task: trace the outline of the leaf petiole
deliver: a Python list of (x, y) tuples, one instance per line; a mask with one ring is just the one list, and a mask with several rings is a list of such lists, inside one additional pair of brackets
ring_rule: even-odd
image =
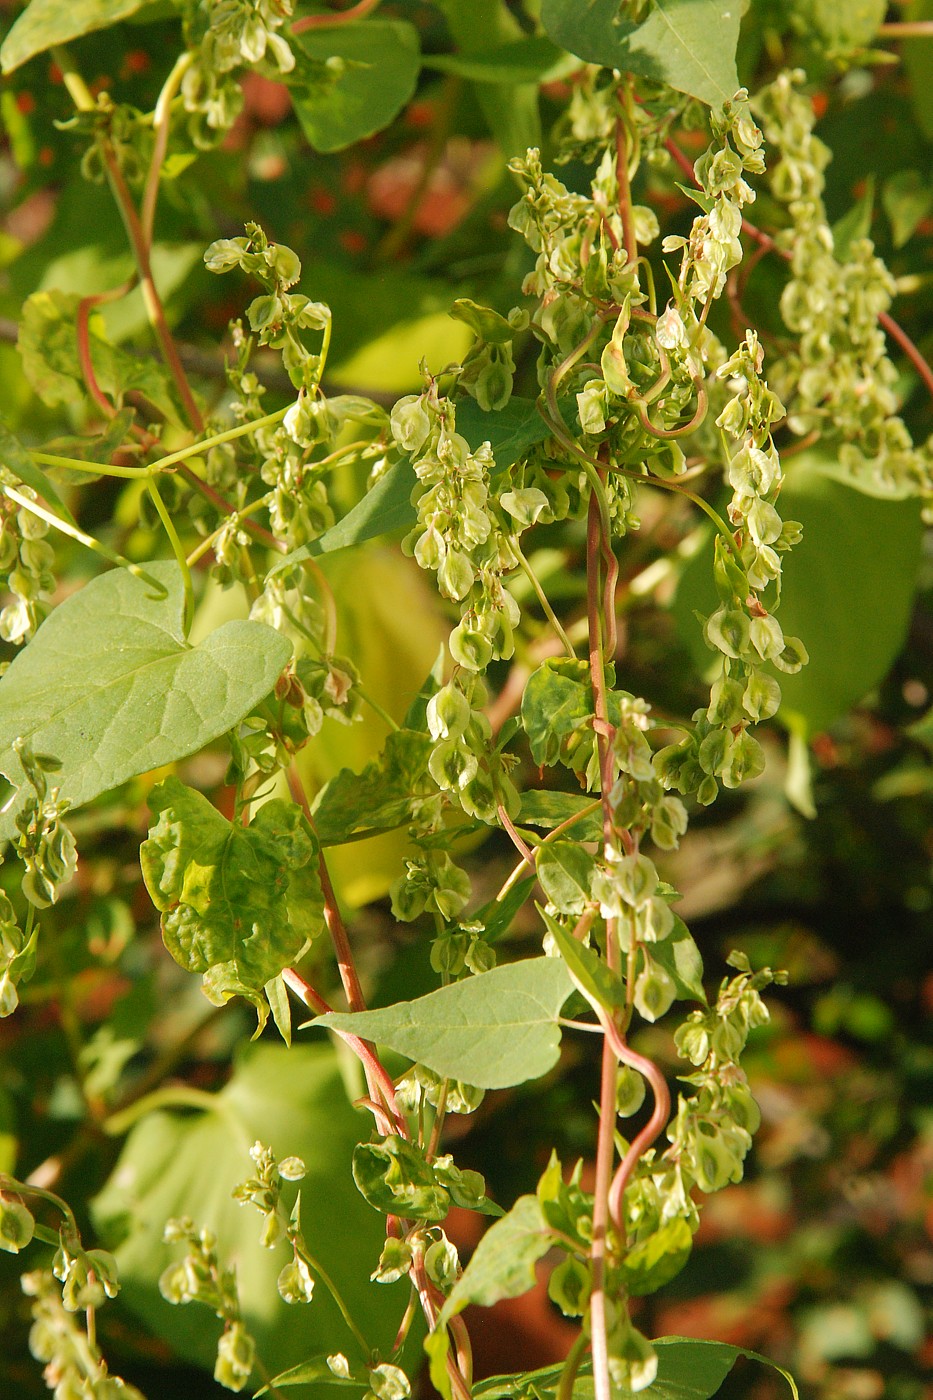
[(167, 591), (163, 584), (141, 567), (108, 547), (79, 528), (58, 517), (36, 502), (28, 499), (13, 487), (3, 485), (1, 489), (7, 497), (23, 508), (112, 563), (124, 568), (149, 586), (155, 589), (159, 598), (167, 597)]

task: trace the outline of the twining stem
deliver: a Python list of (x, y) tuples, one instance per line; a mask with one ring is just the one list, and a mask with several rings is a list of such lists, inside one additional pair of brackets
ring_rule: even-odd
[(590, 679), (593, 693), (594, 711), (594, 726), (599, 762), (603, 811), (603, 835), (607, 845), (613, 844), (613, 818), (609, 797), (613, 782), (611, 743), (613, 731), (608, 719), (602, 613), (603, 596), (600, 586), (599, 576), (602, 553), (603, 525), (599, 499), (594, 491), (590, 496), (587, 531), (588, 606)]
[(98, 383), (93, 364), (89, 324), (91, 312), (96, 306), (106, 304), (120, 299), (129, 293), (136, 281), (135, 276), (109, 291), (89, 295), (82, 298), (77, 307), (75, 323), (76, 339), (79, 363), (84, 380), (92, 399), (107, 419), (111, 419), (116, 416), (116, 409)]
[[(615, 1116), (618, 1070), (618, 1059), (607, 1036), (603, 1044), (593, 1210), (590, 1313), (593, 1371), (596, 1400), (612, 1400), (609, 1374), (606, 1299), (606, 1259), (609, 1219), (609, 1199), (615, 1152)], [(599, 761), (604, 839), (607, 847), (614, 845), (614, 824), (610, 798), (613, 780), (611, 740), (613, 733), (608, 718), (602, 612), (606, 597), (599, 581), (605, 529), (602, 504), (595, 488), (590, 495), (587, 529), (587, 605), (590, 675), (594, 706), (594, 727)], [(617, 970), (618, 954), (615, 920), (607, 920), (607, 962), (611, 970)]]
[(517, 831), (501, 801), (497, 806), (497, 811), (500, 822), (512, 841), (514, 846), (521, 856), (523, 863), (534, 869), (535, 865), (535, 854)]
[(496, 901), (501, 902), (517, 881), (525, 867), (532, 862), (536, 866), (542, 850), (550, 843), (557, 840), (575, 825), (598, 810), (602, 806), (600, 798), (593, 801), (555, 827), (542, 839), (533, 852), (530, 852), (531, 862), (523, 852), (521, 859), (506, 880), (496, 896)]
[(106, 141), (101, 141), (101, 150), (115, 198), (120, 209), (139, 272), (143, 303), (163, 357), (174, 381), (191, 426), (198, 433), (204, 430), (203, 416), (192, 391), (180, 357), (166, 320), (164, 310), (152, 275), (150, 246), (143, 232), (133, 200), (113, 151)]
[(625, 1189), (640, 1157), (654, 1142), (667, 1124), (670, 1114), (670, 1095), (664, 1075), (653, 1061), (636, 1053), (625, 1042), (610, 1017), (596, 1007), (608, 1043), (617, 1059), (643, 1076), (651, 1086), (655, 1102), (653, 1111), (648, 1121), (633, 1140), (613, 1178), (609, 1194), (609, 1208), (611, 1217), (618, 1231), (624, 1232), (623, 1206)]
[[(163, 307), (153, 279), (151, 265), (151, 247), (118, 161), (109, 140), (101, 135), (98, 142), (113, 194), (120, 211), (138, 270), (145, 309), (163, 357), (173, 378), (190, 423), (197, 433), (203, 431), (203, 418), (190, 386), (176, 346), (166, 321)], [(79, 111), (96, 112), (98, 107), (67, 51), (59, 45), (52, 52), (68, 92)]]
[[(433, 1294), (433, 1290), (426, 1273), (423, 1257), (420, 1250), (416, 1250), (411, 1267), (411, 1275), (418, 1293), (424, 1315), (432, 1332), (437, 1330), (439, 1310)], [(447, 1362), (447, 1370), (457, 1400), (471, 1400), (471, 1388), (454, 1359), (448, 1355)]]
[(609, 1374), (606, 1302), (606, 1259), (608, 1224), (608, 1204), (615, 1150), (615, 1116), (617, 1085), (618, 1059), (607, 1036), (603, 1042), (600, 1087), (600, 1108), (594, 1188), (593, 1228), (590, 1256), (592, 1281), (590, 1303), (593, 1375), (596, 1400), (611, 1400), (611, 1387)]
[[(337, 959), (338, 969), (350, 1012), (359, 1012), (367, 1009), (356, 969), (347, 931), (339, 909), (322, 851), (319, 862), (319, 873), (324, 901), (325, 919)], [(293, 763), (288, 771), (288, 783), (293, 800), (299, 805), (313, 829), (313, 817), (300, 775)]]
[(235, 511), (191, 551), (187, 557), (187, 563), (190, 569), (206, 554), (211, 551), (219, 538), (228, 528), (238, 529), (241, 524), (246, 525), (251, 515), (257, 511), (265, 508), (270, 504), (274, 493), (270, 492), (264, 496)]
[(297, 35), (307, 31), (338, 27), (364, 18), (377, 8), (381, 0), (358, 0), (358, 3), (346, 10), (325, 14), (302, 17), (294, 21), (291, 27), (292, 34)]
[(165, 158), (171, 126), (171, 107), (185, 73), (194, 60), (194, 54), (187, 49), (176, 61), (161, 90), (154, 109), (153, 117), (154, 145), (143, 194), (140, 213), (140, 225), (146, 244), (151, 247), (162, 165)]
[[(319, 873), (324, 901), (325, 922), (329, 931), (348, 1005), (351, 1012), (365, 1011), (366, 1005), (358, 977), (346, 927), (341, 916), (322, 850), (319, 859)], [(357, 1043), (353, 1045), (362, 1062), (370, 1098), (378, 1101), (380, 1094), (385, 1100), (393, 1124), (385, 1128), (386, 1135), (397, 1134), (408, 1138), (408, 1130), (396, 1100), (394, 1089), (390, 1078), (378, 1059), (375, 1049), (370, 1043), (354, 1036), (352, 1040)], [(294, 762), (288, 770), (288, 783), (293, 798), (299, 805), (313, 828), (313, 821), (306, 793)]]
[[(179, 473), (202, 497), (210, 502), (221, 513), (230, 516), (237, 513), (231, 503), (205, 481), (186, 463), (179, 463)], [(244, 514), (243, 527), (253, 538), (267, 547), (280, 553), (285, 553), (288, 547), (264, 527)]]
[[(409, 1138), (407, 1125), (398, 1107), (392, 1082), (369, 1043), (348, 1032), (336, 1031), (338, 1035), (360, 1059), (369, 1083), (370, 1077), (378, 1084), (380, 1095), (386, 1106), (372, 1098), (369, 1102), (380, 1130), (385, 1136), (398, 1135)], [(293, 968), (287, 967), (282, 974), (284, 983), (307, 1007), (318, 1015), (323, 1015), (333, 1011), (331, 1007), (312, 985)]]
[(627, 135), (623, 119), (620, 114), (615, 121), (616, 170), (618, 191), (619, 211), (622, 223), (624, 245), (629, 265), (634, 265), (638, 258), (637, 243), (628, 167), (628, 148)]

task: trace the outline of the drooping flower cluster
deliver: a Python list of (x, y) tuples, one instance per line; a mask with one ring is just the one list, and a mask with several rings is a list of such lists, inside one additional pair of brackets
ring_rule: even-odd
[(402, 397), (391, 412), (391, 430), (398, 447), (410, 454), (419, 484), (415, 494), (419, 520), (402, 545), (425, 570), (436, 571), (439, 590), (444, 596), (461, 604), (461, 620), (450, 636), (449, 647), (455, 662), (470, 671), (483, 671), (493, 657), (509, 659), (514, 649), (513, 633), (521, 615), (515, 599), (503, 583), (502, 574), (516, 567), (518, 561), (510, 546), (510, 536), (518, 534), (547, 503), (545, 495), (530, 488), (501, 503), (506, 513), (495, 510), (489, 481), (496, 464), (488, 441), (474, 450), (456, 428), (456, 411), (451, 399), (440, 397), (435, 379), (421, 394)]
[(716, 1003), (708, 1009), (694, 1011), (674, 1034), (678, 1052), (696, 1068), (684, 1080), (695, 1092), (679, 1096), (677, 1110), (666, 1132), (670, 1145), (663, 1153), (646, 1156), (624, 1196), (624, 1218), (632, 1243), (679, 1218), (685, 1220), (693, 1232), (699, 1224), (698, 1207), (691, 1193), (695, 1185), (706, 1195), (742, 1178), (744, 1161), (761, 1117), (739, 1062), (751, 1030), (768, 1022), (768, 1010), (760, 994), (771, 982), (787, 980), (767, 969), (752, 973), (745, 955), (733, 953), (728, 960), (738, 973), (722, 982)]
[(295, 68), (295, 54), (280, 31), (293, 12), (293, 0), (196, 0), (188, 6), (184, 32), (194, 59), (183, 76), (181, 89), (185, 110), (190, 114), (189, 127), (194, 144), (205, 149), (214, 145), (233, 124), (243, 105), (242, 91), (235, 75), (242, 67), (263, 65), (273, 77), (290, 73)]
[[(144, 1400), (141, 1392), (134, 1386), (110, 1374), (99, 1348), (62, 1296), (52, 1270), (34, 1270), (21, 1277), (22, 1290), (31, 1300), (32, 1325), (29, 1336), (30, 1351), (36, 1359), (44, 1364), (44, 1378), (49, 1389), (63, 1400)], [(106, 1296), (114, 1296), (115, 1288)]]
[(180, 1262), (169, 1265), (159, 1278), (159, 1290), (167, 1302), (174, 1304), (202, 1303), (209, 1307), (224, 1323), (224, 1330), (218, 1342), (214, 1378), (227, 1389), (238, 1393), (247, 1385), (254, 1366), (256, 1350), (254, 1340), (241, 1321), (238, 1291), (234, 1270), (221, 1266), (217, 1253), (217, 1239), (213, 1232), (205, 1228), (199, 1229), (190, 1218), (168, 1220), (164, 1230), (165, 1243), (185, 1245), (187, 1253)]
[(933, 488), (933, 450), (930, 443), (915, 448), (907, 427), (897, 413), (896, 370), (887, 354), (885, 336), (877, 318), (889, 308), (895, 289), (894, 280), (868, 237), (855, 238), (845, 250), (837, 247), (823, 201), (824, 171), (832, 153), (813, 133), (814, 110), (802, 87), (803, 73), (783, 73), (756, 96), (754, 106), (764, 125), (767, 140), (779, 155), (768, 175), (772, 195), (786, 210), (791, 224), (775, 240), (789, 254), (790, 277), (779, 304), (784, 322), (798, 339), (794, 349), (772, 366), (771, 376), (787, 407), (787, 426), (801, 437), (817, 430), (824, 443), (834, 445), (842, 469), (869, 489), (929, 493)]
[(661, 750), (654, 761), (663, 783), (684, 793), (695, 790), (702, 804), (714, 801), (720, 783), (731, 789), (764, 770), (764, 754), (748, 727), (776, 714), (780, 701), (780, 686), (765, 665), (787, 673), (797, 672), (808, 660), (801, 640), (785, 637), (776, 615), (780, 597), (781, 554), (800, 540), (800, 525), (782, 521), (776, 507), (781, 481), (780, 461), (771, 436), (771, 425), (783, 415), (783, 405), (761, 379), (762, 353), (756, 335), (750, 331), (742, 345), (718, 370), (718, 377), (732, 386), (734, 394), (717, 419), (728, 456), (727, 476), (734, 493), (727, 512), (736, 532), (717, 536), (714, 572), (721, 605), (706, 619), (704, 635), (708, 645), (721, 656), (720, 671), (712, 686), (709, 706), (695, 715), (696, 729), (681, 743)]

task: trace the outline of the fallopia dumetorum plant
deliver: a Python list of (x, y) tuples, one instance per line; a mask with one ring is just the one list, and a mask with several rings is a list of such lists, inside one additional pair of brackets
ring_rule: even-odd
[[(779, 976), (736, 954), (713, 996), (662, 862), (685, 833), (691, 811), (761, 775), (766, 758), (756, 731), (781, 705), (781, 678), (807, 664), (806, 639), (785, 635), (780, 618), (782, 567), (802, 528), (781, 514), (782, 467), (774, 433), (832, 438), (846, 471), (917, 491), (929, 487), (929, 461), (901, 422), (881, 329), (892, 286), (867, 239), (838, 259), (821, 199), (827, 151), (815, 137), (802, 75), (784, 72), (750, 99), (742, 88), (709, 111), (673, 87), (594, 64), (576, 70), (548, 159), (535, 147), (509, 162), (518, 193), (508, 223), (530, 269), (506, 312), (460, 297), (451, 310), (473, 336), (458, 364), (423, 364), (423, 387), (390, 405), (325, 389), (333, 319), (297, 254), (254, 223), (206, 248), (206, 269), (254, 288), (231, 329), (224, 393), (209, 404), (191, 387), (158, 299), (149, 255), (164, 162), (220, 141), (241, 109), (241, 72), (250, 67), (326, 97), (348, 63), (304, 57), (290, 5), (202, 2), (184, 7), (184, 46), (150, 115), (92, 98), (68, 53), (55, 54), (75, 103), (87, 177), (108, 181), (126, 223), (164, 368), (112, 345), (96, 312), (109, 296), (37, 292), (25, 305), (19, 342), (27, 376), (47, 405), (93, 406), (103, 431), (29, 449), (3, 429), (0, 552), (9, 592), (0, 633), (20, 650), (0, 684), (7, 800), (1, 833), (25, 868), (20, 898), (0, 892), (0, 1013), (11, 1015), (36, 966), (42, 917), (76, 869), (68, 813), (127, 780), (223, 743), (231, 815), (172, 773), (153, 787), (140, 867), (169, 952), (217, 1008), (242, 997), (291, 1044), (291, 994), (359, 1057), (372, 1133), (353, 1152), (353, 1181), (386, 1228), (372, 1279), (411, 1284), (394, 1346), (380, 1353), (305, 1237), (297, 1193), (305, 1165), (257, 1141), (236, 1199), (259, 1212), (264, 1246), (288, 1246), (277, 1293), (297, 1310), (330, 1293), (349, 1339), (277, 1378), (275, 1357), (262, 1355), (215, 1230), (191, 1215), (164, 1222), (173, 1260), (158, 1282), (169, 1303), (207, 1308), (221, 1323), (215, 1378), (228, 1389), (337, 1379), (381, 1400), (405, 1400), (415, 1375), (408, 1335), (421, 1313), (433, 1382), (448, 1399), (472, 1394), (470, 1347), (462, 1310), (524, 1291), (548, 1255), (550, 1298), (581, 1330), (565, 1364), (540, 1384), (566, 1400), (589, 1374), (598, 1400), (653, 1387), (664, 1352), (633, 1323), (630, 1301), (664, 1286), (687, 1262), (705, 1196), (739, 1180), (760, 1118), (740, 1061), (749, 1035), (769, 1017), (761, 993)], [(669, 494), (713, 524), (716, 604), (698, 623), (709, 651), (708, 698), (691, 716), (660, 713), (626, 686), (617, 633), (618, 574), (650, 492)], [(601, 1061), (594, 1180), (553, 1155), (534, 1191), (504, 1210), (444, 1148), (444, 1120), (554, 1067), (560, 1030), (598, 1036)], [(84, 1246), (70, 1208), (43, 1188), (2, 1177), (0, 1242), (13, 1253), (45, 1240), (55, 1259), (23, 1276), (34, 1320), (30, 1346), (59, 1398), (139, 1394), (109, 1373), (96, 1339), (95, 1313), (119, 1287), (112, 1256)], [(436, 589), (451, 625), (445, 649), (399, 724), (366, 685), (319, 557), (390, 531)], [(436, 992), (370, 1013), (328, 869), (326, 850), (393, 829), (408, 835), (390, 895), (392, 918), (430, 942)], [(715, 310), (747, 253), (741, 232), (761, 187), (787, 218), (773, 245), (790, 263), (780, 310), (793, 342), (766, 377), (764, 338), (752, 325), (727, 342)], [(100, 478), (125, 479), (142, 529), (161, 532), (170, 559), (131, 561), (78, 523), (80, 490)], [(297, 759), (328, 718), (389, 728), (378, 758), (308, 796)], [(656, 210), (632, 194), (679, 178), (677, 134), (705, 124), (707, 147), (692, 166), (691, 223), (662, 239)], [(494, 834), (514, 852), (514, 868), (496, 898), (478, 903), (463, 842)], [(116, 566), (54, 608), (58, 538), (79, 543)], [(203, 579), (243, 600), (248, 615), (188, 643)], [(537, 575), (532, 542), (545, 529), (581, 582), (576, 605)], [(465, 1269), (443, 1226), (452, 1205), (496, 1217)], [(638, 1047), (640, 1029), (666, 1017), (683, 1069), (674, 1098), (661, 1068)], [(529, 901), (541, 944), (535, 956), (498, 965), (497, 942)], [(348, 1009), (334, 1012), (312, 979), (330, 938)], [(291, 392), (278, 408), (259, 368), (273, 352)], [(348, 512), (337, 469), (364, 468), (366, 493)], [(506, 715), (495, 704), (505, 670), (519, 680)], [(558, 178), (569, 161), (586, 180)], [(61, 1213), (58, 1232), (36, 1217)]]

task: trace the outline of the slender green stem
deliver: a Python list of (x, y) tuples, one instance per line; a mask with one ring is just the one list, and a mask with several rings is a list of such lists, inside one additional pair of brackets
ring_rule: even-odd
[[(27, 1181), (21, 1182), (7, 1173), (0, 1173), (0, 1190), (32, 1195), (52, 1205), (64, 1216), (70, 1231), (76, 1238), (80, 1238), (76, 1220), (73, 1211), (63, 1199), (47, 1189), (34, 1185)], [(55, 1244), (59, 1242), (56, 1237)]]
[(388, 727), (393, 732), (399, 731), (402, 726), (390, 715), (388, 711), (365, 690), (357, 684), (353, 688), (360, 698)]
[(256, 420), (249, 420), (232, 428), (198, 441), (188, 446), (161, 457), (151, 464), (150, 470), (154, 473), (201, 454), (213, 447), (245, 436), (281, 421), (287, 412), (290, 405)]
[(344, 1320), (366, 1357), (373, 1356), (373, 1350), (354, 1319), (337, 1286), (327, 1271), (315, 1256), (308, 1249), (302, 1236), (294, 1239), (294, 1247), (311, 1271), (318, 1276), (328, 1291), (339, 1310)]
[(552, 841), (556, 840), (574, 825), (584, 818), (591, 815), (601, 807), (601, 799), (596, 799), (585, 807), (550, 831), (541, 841), (539, 849)]
[(104, 464), (71, 458), (38, 450), (30, 450), (30, 456), (40, 465), (59, 467), (90, 475), (99, 476), (103, 475), (116, 478), (129, 479), (147, 479), (155, 473), (150, 466), (134, 467)]
[(148, 491), (162, 522), (182, 574), (184, 601), (184, 631), (186, 638), (190, 630), (194, 613), (194, 605), (191, 573), (184, 549), (170, 514), (166, 508), (154, 478), (150, 478), (147, 483)]
[(321, 348), (318, 355), (318, 362), (315, 383), (319, 385), (324, 372), (332, 337), (333, 320), (332, 316), (328, 314), (323, 330)]
[(572, 1400), (574, 1384), (586, 1350), (588, 1340), (585, 1333), (581, 1330), (570, 1349), (564, 1364), (556, 1394), (555, 1400)]
[(520, 566), (528, 579), (546, 616), (570, 658), (576, 660), (576, 652), (548, 599), (545, 592), (532, 567), (522, 551), (516, 537), (511, 541), (512, 547), (518, 559)]
[(108, 547), (79, 528), (61, 519), (34, 501), (29, 500), (14, 488), (4, 485), (0, 489), (8, 497), (18, 505), (107, 560), (126, 569), (149, 586), (155, 589), (160, 597), (167, 597), (167, 591), (162, 583), (144, 569)]

